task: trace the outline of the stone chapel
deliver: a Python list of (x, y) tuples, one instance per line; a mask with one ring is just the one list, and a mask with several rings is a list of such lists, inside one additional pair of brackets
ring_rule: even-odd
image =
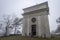
[(25, 8), (23, 9), (24, 13), (22, 14), (23, 16), (23, 25), (22, 32), (22, 36), (31, 36), (36, 37), (34, 36), (43, 37), (45, 36), (46, 37), (50, 37), (50, 31), (49, 26), (49, 22), (48, 18), (49, 12), (48, 2), (45, 2), (31, 7)]

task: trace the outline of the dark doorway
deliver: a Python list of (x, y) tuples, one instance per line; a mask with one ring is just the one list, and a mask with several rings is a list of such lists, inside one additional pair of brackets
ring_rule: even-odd
[(36, 36), (36, 25), (32, 25), (32, 30), (31, 28), (32, 34), (32, 36)]

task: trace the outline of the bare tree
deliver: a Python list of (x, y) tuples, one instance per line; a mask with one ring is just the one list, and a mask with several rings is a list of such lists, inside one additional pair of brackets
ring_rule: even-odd
[(1, 28), (2, 26), (2, 22), (0, 25), (0, 29), (3, 29)]
[(11, 16), (9, 15), (3, 17), (5, 25), (7, 25), (5, 27), (6, 31), (5, 32), (5, 37), (8, 33), (8, 27), (9, 29), (12, 22)]
[(17, 17), (15, 18), (13, 18), (13, 17), (9, 15), (5, 15), (4, 17), (3, 15), (3, 22), (5, 26), (5, 35), (4, 33), (5, 37), (8, 33), (9, 32), (9, 28), (14, 29), (15, 28), (14, 34), (15, 33), (16, 35), (16, 30), (18, 26), (22, 24), (21, 20), (22, 22), (22, 17), (21, 19)]
[(56, 18), (56, 22), (59, 23), (60, 23), (60, 16), (57, 20)]
[(22, 19), (23, 18), (19, 19), (20, 18), (16, 17), (13, 23), (13, 25), (15, 28), (14, 34), (18, 33), (17, 32), (17, 27), (23, 23), (21, 23)]
[(57, 28), (55, 32), (58, 33), (60, 32), (60, 17), (56, 20), (57, 24)]

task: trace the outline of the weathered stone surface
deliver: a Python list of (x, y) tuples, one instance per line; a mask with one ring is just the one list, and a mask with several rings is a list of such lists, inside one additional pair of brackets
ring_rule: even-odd
[[(45, 2), (41, 4), (40, 4), (31, 7), (23, 9), (24, 10), (24, 14), (23, 15), (24, 18), (23, 18), (23, 30), (22, 30), (22, 34), (23, 36), (31, 36), (32, 35), (32, 36), (39, 36), (40, 38), (41, 36), (43, 37), (46, 36), (46, 37), (50, 37), (49, 21), (48, 21), (49, 7), (48, 7), (48, 3), (47, 2)], [(32, 20), (32, 18), (36, 18), (36, 22), (34, 22), (34, 23), (31, 21)], [(34, 28), (32, 28), (32, 25), (36, 25), (36, 28), (35, 29)], [(35, 31), (36, 34), (34, 34), (34, 30), (37, 30)], [(33, 31), (33, 32), (32, 31)], [(33, 35), (32, 34), (33, 34)]]

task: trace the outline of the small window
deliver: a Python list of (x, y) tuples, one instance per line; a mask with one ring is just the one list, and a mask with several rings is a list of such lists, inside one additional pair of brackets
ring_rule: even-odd
[(35, 23), (36, 22), (36, 18), (32, 18), (32, 22)]

